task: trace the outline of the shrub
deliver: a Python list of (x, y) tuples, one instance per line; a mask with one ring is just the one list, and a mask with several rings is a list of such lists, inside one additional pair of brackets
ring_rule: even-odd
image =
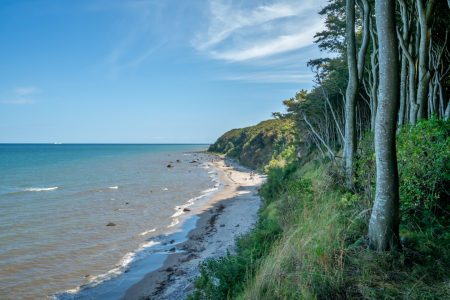
[(398, 146), (397, 150), (399, 174), (401, 179), (400, 184), (401, 205), (403, 213), (410, 216), (414, 216), (417, 221), (438, 217), (442, 220), (446, 213), (450, 208), (450, 195), (448, 191), (450, 187), (450, 121), (445, 121), (441, 119), (433, 118), (416, 123), (416, 126), (407, 125), (401, 128), (400, 133), (397, 139)]
[(280, 238), (282, 231), (276, 220), (266, 218), (267, 214), (260, 214), (260, 219), (255, 227), (248, 233), (236, 238), (235, 249), (236, 253), (232, 254), (227, 251), (226, 256), (215, 259), (208, 259), (200, 264), (200, 276), (195, 277), (194, 282), (196, 289), (193, 293), (188, 296), (188, 299), (193, 300), (208, 299), (212, 300), (219, 299), (226, 299), (230, 296), (240, 292), (249, 278), (254, 272), (265, 256), (267, 256), (275, 242)]
[[(418, 122), (415, 127), (409, 124), (400, 128), (397, 137), (397, 155), (399, 175), (400, 205), (401, 214), (403, 222), (410, 219), (422, 224), (433, 222), (437, 220), (444, 221), (448, 218), (450, 207), (450, 196), (449, 192), (450, 184), (450, 121), (434, 118)], [(372, 202), (375, 195), (376, 165), (375, 160), (374, 138), (373, 133), (367, 133), (359, 146), (358, 156), (355, 163), (356, 171), (357, 188), (363, 191), (367, 200)]]

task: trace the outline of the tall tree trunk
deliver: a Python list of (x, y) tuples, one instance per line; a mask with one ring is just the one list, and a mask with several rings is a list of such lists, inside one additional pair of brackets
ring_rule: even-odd
[(415, 125), (417, 118), (417, 114), (419, 106), (416, 102), (416, 91), (417, 93), (416, 84), (416, 61), (410, 52), (412, 52), (412, 45), (410, 45), (409, 50), (406, 46), (402, 37), (397, 28), (397, 35), (401, 45), (403, 53), (408, 60), (409, 64), (409, 88), (410, 110), (410, 117), (409, 117), (411, 124)]
[(380, 251), (399, 248), (399, 199), (398, 172), (395, 142), (397, 111), (399, 103), (399, 61), (395, 19), (395, 0), (376, 0), (376, 15), (379, 38), (380, 89), (375, 135), (376, 165), (377, 169), (376, 186), (376, 195), (369, 226), (369, 236), (371, 248)]
[(357, 64), (358, 72), (358, 85), (360, 86), (362, 82), (364, 74), (365, 62), (365, 58), (370, 41), (370, 31), (369, 31), (371, 15), (371, 7), (368, 0), (362, 0), (363, 4), (362, 10), (363, 22), (363, 41), (360, 49), (358, 55), (358, 60)]
[(370, 19), (369, 27), (373, 43), (373, 52), (371, 55), (372, 75), (373, 79), (373, 83), (371, 93), (372, 94), (371, 99), (372, 100), (371, 105), (371, 131), (375, 131), (376, 116), (377, 112), (378, 100), (378, 88), (379, 80), (377, 56), (378, 54), (378, 49), (377, 38), (374, 33), (372, 17)]
[(347, 50), (347, 54), (349, 74), (349, 79), (346, 93), (345, 114), (346, 118), (345, 129), (345, 149), (346, 169), (348, 182), (349, 186), (353, 184), (353, 167), (354, 157), (356, 150), (356, 120), (355, 116), (356, 98), (358, 90), (358, 73), (356, 55), (355, 28), (355, 0), (347, 0), (346, 7), (346, 28)]
[[(407, 96), (407, 77), (408, 59), (404, 51), (402, 51), (401, 71), (400, 80), (400, 105), (398, 117), (398, 125), (400, 126), (404, 124), (405, 112)], [(409, 39), (410, 35), (409, 28), (410, 24), (409, 19), (409, 12), (406, 4), (403, 0), (399, 0), (401, 7), (401, 13), (403, 25), (403, 41), (407, 49), (410, 43)]]
[(429, 56), (431, 33), (431, 25), (432, 17), (438, 0), (430, 0), (425, 4), (426, 0), (416, 0), (419, 14), (420, 32), (419, 61), (419, 80), (417, 96), (417, 103), (420, 105), (417, 117), (419, 120), (427, 117), (427, 101), (429, 82), (431, 78), (429, 68)]

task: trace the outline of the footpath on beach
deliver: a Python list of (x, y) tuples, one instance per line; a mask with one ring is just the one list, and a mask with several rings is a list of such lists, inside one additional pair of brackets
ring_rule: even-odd
[(219, 161), (208, 162), (216, 171), (221, 173), (220, 181), (225, 186), (219, 191), (204, 205), (198, 210), (189, 212), (198, 215), (196, 227), (189, 232), (187, 241), (181, 243), (173, 242), (174, 248), (184, 251), (169, 254), (162, 267), (148, 274), (140, 281), (127, 290), (122, 300), (147, 299), (184, 299), (188, 293), (194, 290), (194, 285), (187, 279), (192, 279), (199, 274), (198, 264), (208, 258), (217, 258), (225, 255), (227, 251), (234, 252), (234, 238), (249, 231), (256, 223), (258, 210), (261, 204), (258, 189), (265, 180), (265, 176), (237, 164), (233, 161), (222, 157)]

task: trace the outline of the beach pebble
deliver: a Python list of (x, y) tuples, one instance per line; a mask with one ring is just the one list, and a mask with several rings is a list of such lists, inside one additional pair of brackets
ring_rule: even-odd
[(105, 226), (116, 226), (116, 224), (114, 223), (109, 223)]
[(175, 167), (171, 164), (167, 165), (168, 168), (172, 168)]
[(191, 253), (192, 254), (189, 254), (181, 258), (180, 259), (181, 262), (186, 262), (196, 258), (198, 257), (196, 255)]
[(165, 270), (168, 272), (171, 272), (175, 270), (171, 267), (169, 267)]
[(221, 224), (220, 227), (225, 227), (225, 224)]
[(188, 273), (186, 271), (182, 269), (178, 269), (176, 273), (177, 276), (180, 276), (183, 275)]
[(217, 240), (216, 242), (221, 242), (221, 240)]
[(192, 210), (188, 208), (184, 208), (183, 211), (185, 212), (189, 212)]
[(234, 227), (239, 227), (241, 225), (238, 224)]
[(185, 293), (186, 292), (193, 290), (195, 288), (193, 283), (192, 282), (188, 284), (184, 289)]

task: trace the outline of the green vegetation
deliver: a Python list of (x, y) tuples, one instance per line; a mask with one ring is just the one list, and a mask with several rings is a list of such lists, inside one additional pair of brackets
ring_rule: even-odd
[(346, 179), (344, 174), (328, 160), (322, 160), (320, 151), (316, 148), (308, 155), (281, 166), (271, 167), (268, 171), (268, 181), (259, 189), (264, 203), (260, 210), (258, 223), (249, 233), (236, 238), (236, 253), (217, 259), (210, 259), (201, 265), (201, 274), (193, 281), (197, 289), (189, 298), (194, 299), (450, 299), (450, 289), (448, 275), (450, 271), (450, 253), (449, 213), (450, 196), (448, 192), (450, 185), (450, 122), (434, 118), (414, 126), (406, 125), (399, 129), (397, 137), (397, 156), (400, 173), (401, 209), (400, 235), (402, 248), (396, 251), (376, 252), (369, 248), (368, 229), (375, 188), (375, 156), (373, 148), (373, 134), (369, 132), (359, 144), (355, 161), (355, 186), (349, 190), (343, 183)]
[(283, 102), (287, 109), (285, 113), (273, 113), (277, 120), (263, 122), (256, 126), (229, 131), (208, 149), (235, 158), (243, 164), (267, 172), (268, 180), (259, 190), (264, 202), (258, 224), (249, 234), (237, 238), (237, 252), (221, 259), (208, 261), (202, 265), (202, 274), (194, 281), (197, 289), (190, 299), (450, 299), (450, 257), (448, 250), (450, 243), (450, 104), (448, 96), (450, 88), (450, 46), (448, 35), (450, 28), (450, 1), (422, 0), (329, 0), (318, 12), (325, 18), (324, 30), (315, 35), (319, 48), (336, 53), (335, 57), (311, 59), (308, 64), (314, 74), (315, 87), (310, 91), (302, 90)]
[(240, 129), (234, 129), (221, 136), (214, 144), (209, 147), (208, 151), (224, 154), (231, 158), (235, 159), (241, 163), (266, 173), (270, 168), (287, 164), (295, 160), (297, 154), (296, 150), (298, 145), (301, 141), (297, 139), (298, 134), (295, 134), (294, 122), (287, 120), (279, 120), (272, 120), (264, 121), (255, 126), (248, 127)]

